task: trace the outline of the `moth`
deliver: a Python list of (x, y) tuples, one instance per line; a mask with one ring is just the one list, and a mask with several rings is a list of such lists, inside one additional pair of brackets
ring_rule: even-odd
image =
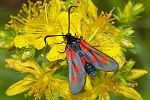
[(45, 43), (48, 37), (63, 36), (65, 41), (67, 41), (66, 45), (66, 49), (65, 50), (68, 64), (69, 76), (69, 82), (70, 90), (72, 94), (77, 94), (81, 92), (84, 87), (85, 83), (86, 77), (87, 74), (92, 77), (94, 77), (96, 74), (96, 69), (106, 72), (115, 71), (117, 71), (119, 67), (118, 63), (112, 58), (111, 57), (96, 49), (92, 46), (82, 39), (82, 37), (78, 38), (74, 36), (71, 35), (70, 30), (70, 9), (78, 6), (70, 6), (69, 10), (68, 11), (68, 33), (65, 35), (47, 35), (44, 39)]

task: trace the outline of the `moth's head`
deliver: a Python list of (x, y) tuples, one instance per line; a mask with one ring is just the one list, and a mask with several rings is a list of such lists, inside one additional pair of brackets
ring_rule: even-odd
[(73, 36), (69, 33), (67, 33), (64, 38), (65, 38), (65, 39), (67, 42), (67, 44), (71, 44), (77, 41), (79, 39)]
[(67, 40), (72, 38), (72, 35), (69, 33), (67, 33), (64, 38)]
[(72, 41), (74, 37), (70, 34), (72, 33), (67, 33), (64, 37), (64, 38), (67, 42)]

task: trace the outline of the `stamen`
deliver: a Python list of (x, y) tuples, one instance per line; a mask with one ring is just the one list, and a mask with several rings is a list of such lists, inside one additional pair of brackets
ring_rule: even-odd
[(99, 27), (98, 27), (93, 34), (88, 41), (88, 42), (92, 40), (92, 39), (99, 29)]

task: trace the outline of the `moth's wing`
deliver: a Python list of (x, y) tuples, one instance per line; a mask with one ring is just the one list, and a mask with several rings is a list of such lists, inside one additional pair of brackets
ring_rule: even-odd
[(119, 66), (117, 62), (112, 58), (105, 54), (99, 51), (86, 42), (82, 40), (80, 44), (80, 47), (83, 52), (84, 50), (84, 52), (94, 66), (98, 69), (105, 71), (105, 72), (114, 71), (118, 70)]
[(85, 84), (86, 74), (86, 73), (82, 64), (82, 63), (80, 59), (79, 53), (80, 51), (75, 52), (72, 48), (67, 48), (66, 50), (66, 54), (68, 62), (69, 76), (69, 80), (70, 90), (72, 93), (73, 94), (78, 94), (83, 88)]

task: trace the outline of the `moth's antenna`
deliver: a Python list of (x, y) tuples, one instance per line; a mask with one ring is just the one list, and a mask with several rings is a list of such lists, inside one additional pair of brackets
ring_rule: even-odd
[[(70, 31), (70, 12), (71, 8), (76, 7), (78, 6), (70, 6), (68, 10), (68, 34)], [(44, 41), (46, 45), (46, 39), (49, 37), (62, 36), (67, 36), (65, 35), (48, 35), (44, 37)]]
[(49, 37), (61, 36), (67, 36), (65, 35), (48, 35), (44, 37), (44, 41), (46, 45), (46, 39)]
[(70, 33), (70, 12), (71, 8), (76, 7), (78, 6), (70, 6), (68, 10), (68, 33)]

